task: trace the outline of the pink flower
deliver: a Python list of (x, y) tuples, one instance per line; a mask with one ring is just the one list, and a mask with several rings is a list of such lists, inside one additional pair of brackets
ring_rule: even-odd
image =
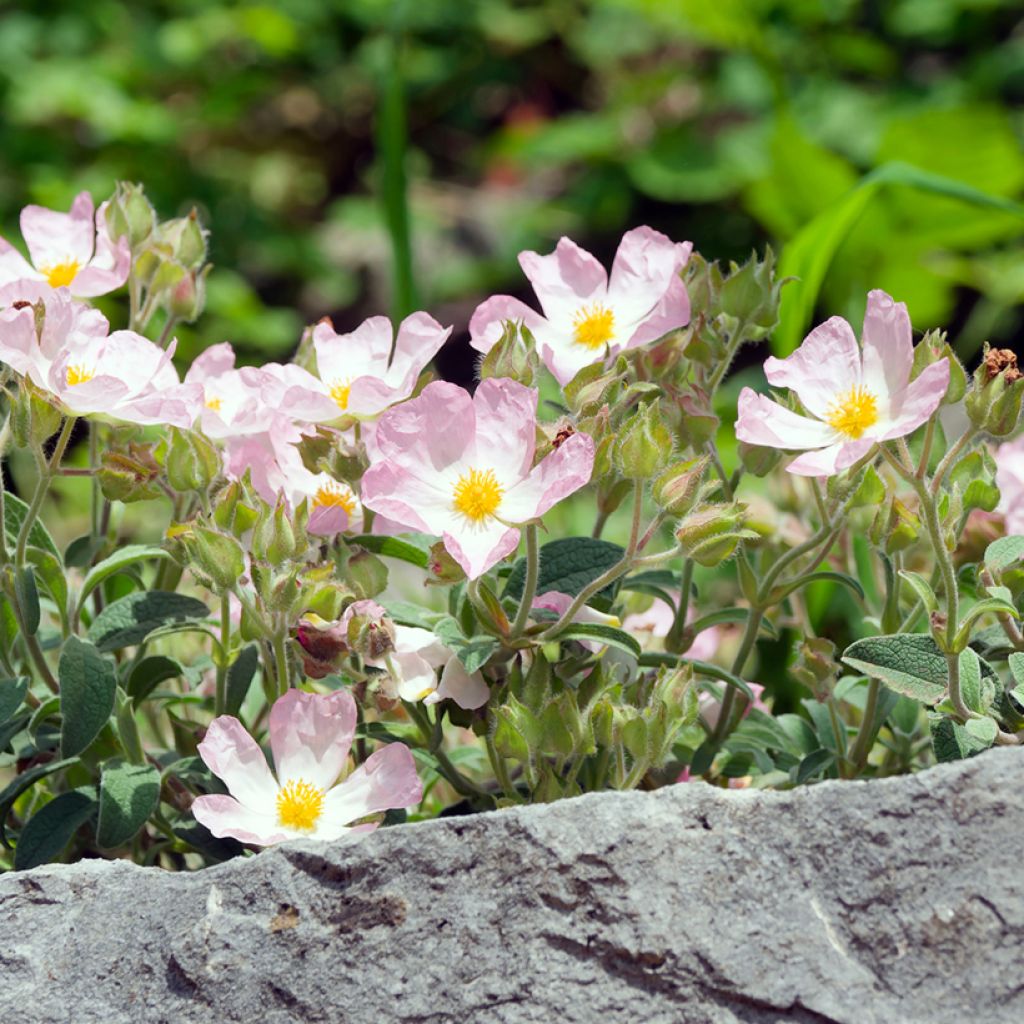
[(363, 512), (360, 501), (351, 487), (324, 472), (312, 473), (302, 465), (287, 472), (284, 490), (292, 509), (304, 500), (308, 501), (309, 517), (307, 526), (310, 533), (319, 536), (333, 536), (342, 532), (361, 532), (363, 524)]
[(537, 391), (507, 379), (483, 380), (473, 397), (455, 385), (440, 381), (428, 385), (420, 396), (389, 411), (380, 420), (376, 434), (376, 456), (361, 482), (363, 505), (415, 530), (442, 537), (447, 549), (471, 579), (476, 578), (518, 547), (519, 525), (540, 518), (549, 508), (590, 481), (595, 449), (590, 436), (576, 432), (534, 467)]
[(414, 313), (401, 322), (395, 339), (391, 321), (385, 317), (371, 317), (350, 334), (338, 335), (329, 321), (322, 321), (314, 328), (313, 341), (317, 364), (317, 376), (297, 366), (271, 364), (263, 368), (273, 381), (264, 389), (264, 401), (294, 418), (310, 422), (330, 422), (345, 416), (361, 419), (372, 418), (411, 395), (421, 372), (448, 338), (452, 328), (444, 328), (426, 313)]
[(532, 284), (544, 313), (543, 317), (517, 299), (505, 295), (491, 297), (477, 308), (470, 322), (471, 343), (478, 351), (487, 352), (500, 339), (505, 320), (521, 321), (533, 333), (542, 360), (561, 385), (569, 382), (581, 369), (620, 351), (648, 343), (689, 323), (689, 299), (680, 275), (693, 247), (689, 242), (674, 244), (666, 236), (645, 226), (628, 231), (623, 237), (614, 260), (610, 278), (599, 262), (566, 237), (560, 239), (554, 252), (544, 257), (530, 250), (519, 254), (520, 265)]
[[(390, 665), (386, 665), (386, 659), (380, 659), (380, 667), (388, 667), (393, 673), (392, 680), (397, 696), (406, 701), (435, 704), (445, 699), (451, 699), (461, 708), (471, 710), (483, 706), (489, 698), (489, 689), (480, 672), (468, 673), (455, 654), (442, 644), (433, 633), (426, 629), (395, 625), (395, 650), (390, 656)], [(436, 670), (441, 669), (440, 679)]]
[(742, 441), (763, 446), (807, 451), (786, 467), (794, 474), (825, 477), (840, 472), (868, 453), (876, 443), (907, 435), (926, 422), (942, 402), (949, 382), (950, 367), (946, 358), (925, 368), (915, 380), (910, 380), (913, 356), (911, 324), (905, 304), (894, 302), (886, 293), (876, 290), (869, 293), (862, 335), (863, 348), (859, 347), (851, 327), (842, 317), (833, 317), (812, 331), (794, 354), (785, 359), (769, 358), (764, 365), (768, 383), (792, 389), (813, 418), (795, 413), (746, 387), (740, 394), (736, 436)]
[(275, 702), (270, 713), (269, 733), (275, 768), (273, 775), (261, 749), (236, 718), (222, 715), (212, 722), (197, 750), (209, 769), (225, 783), (231, 795), (199, 796), (192, 804), (193, 815), (217, 837), (231, 837), (245, 843), (266, 846), (297, 838), (336, 840), (347, 833), (371, 831), (376, 825), (350, 826), (351, 822), (387, 809), (413, 806), (422, 799), (422, 789), (409, 748), (396, 742), (377, 751), (339, 783), (339, 777), (347, 765), (356, 723), (356, 703), (346, 690), (319, 696), (292, 689)]
[(31, 259), (31, 264), (9, 243), (0, 238), (0, 301), (19, 299), (17, 283), (27, 279), (45, 282), (53, 288), (66, 287), (76, 296), (93, 297), (115, 290), (126, 282), (130, 269), (130, 252), (127, 237), (114, 244), (106, 232), (103, 206), (95, 215), (91, 195), (83, 191), (75, 199), (68, 214), (33, 205), (25, 207), (21, 213), (21, 228)]
[(1014, 440), (1000, 445), (995, 449), (996, 471), (996, 482), (1000, 492), (1000, 500), (996, 510), (1005, 515), (1006, 530), (1008, 534), (1024, 534), (1024, 435)]
[(194, 360), (185, 377), (185, 383), (202, 385), (203, 403), (200, 422), (201, 429), (209, 438), (218, 439), (256, 433), (271, 430), (276, 414), (261, 402), (262, 377), (259, 370), (235, 369), (235, 353), (230, 343), (224, 342), (208, 348)]
[[(646, 650), (661, 646), (652, 642), (667, 637), (675, 620), (675, 611), (660, 599), (656, 598), (648, 610), (627, 615), (623, 621), (622, 628), (636, 637)], [(722, 632), (719, 627), (713, 626), (697, 633), (689, 649), (685, 652), (684, 657), (689, 660), (706, 661), (714, 656), (720, 644)], [(692, 622), (692, 606), (687, 620)], [(673, 593), (672, 597), (678, 601), (680, 594)]]

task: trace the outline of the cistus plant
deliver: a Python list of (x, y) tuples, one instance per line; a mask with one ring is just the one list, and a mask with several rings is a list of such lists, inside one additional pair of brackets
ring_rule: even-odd
[[(970, 378), (940, 331), (915, 341), (905, 305), (872, 290), (860, 338), (843, 318), (831, 317), (786, 358), (768, 358), (758, 386), (753, 348), (776, 328), (782, 291), (772, 254), (723, 267), (646, 226), (625, 234), (610, 270), (564, 237), (550, 255), (521, 254), (540, 309), (503, 295), (484, 301), (468, 325), (481, 379), (473, 392), (432, 377), (428, 366), (453, 330), (420, 311), (397, 325), (377, 316), (345, 335), (324, 319), (304, 334), (292, 363), (237, 367), (230, 343), (210, 347), (179, 378), (173, 331), (203, 313), (208, 229), (194, 216), (160, 222), (140, 186), (123, 184), (98, 209), (82, 194), (68, 214), (28, 207), (21, 218), (30, 261), (6, 242), (0, 254), (0, 327), (6, 460), (28, 501), (4, 489), (0, 548), (0, 865), (15, 869), (84, 856), (124, 857), (181, 870), (293, 838), (338, 840), (406, 819), (674, 783), (770, 787), (907, 772), (1024, 737), (1023, 537), (1024, 467), (1018, 429), (1024, 385), (1012, 351), (988, 349)], [(124, 288), (128, 319), (115, 330), (92, 298)]]

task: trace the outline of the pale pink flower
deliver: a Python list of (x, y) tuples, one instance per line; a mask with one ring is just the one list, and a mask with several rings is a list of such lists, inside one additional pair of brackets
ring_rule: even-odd
[(676, 243), (648, 227), (639, 227), (624, 234), (614, 260), (610, 277), (598, 261), (568, 238), (561, 237), (553, 253), (543, 256), (531, 251), (519, 253), (519, 263), (533, 286), (543, 312), (542, 316), (516, 298), (503, 295), (491, 297), (478, 307), (470, 322), (471, 343), (478, 351), (487, 352), (500, 338), (506, 321), (520, 321), (533, 333), (542, 360), (561, 385), (568, 383), (581, 369), (618, 352), (649, 343), (689, 323), (690, 303), (680, 274), (692, 250), (692, 242)]
[(273, 410), (263, 405), (260, 370), (251, 368), (235, 369), (235, 352), (230, 343), (225, 342), (210, 347), (201, 353), (193, 362), (185, 376), (185, 383), (202, 385), (203, 391), (203, 402), (200, 418), (200, 428), (211, 439), (221, 439), (269, 431), (278, 417)]
[(461, 388), (445, 382), (431, 383), (418, 397), (387, 412), (379, 422), (376, 437), (377, 456), (361, 481), (362, 504), (412, 529), (442, 537), (446, 548), (470, 578), (477, 578), (518, 547), (520, 525), (540, 518), (549, 508), (590, 481), (595, 449), (590, 436), (575, 432), (535, 467), (537, 391), (510, 380), (491, 378), (482, 382), (473, 397)]
[(290, 479), (304, 471), (301, 456), (296, 446), (303, 438), (302, 429), (290, 419), (278, 413), (273, 413), (265, 430), (248, 433), (232, 433), (225, 437), (224, 467), (229, 479), (239, 480), (249, 471), (252, 484), (257, 494), (269, 504), (274, 504), (288, 489)]
[[(646, 611), (627, 615), (623, 621), (622, 628), (638, 639), (644, 649), (658, 649), (663, 646), (660, 642), (668, 635), (675, 621), (675, 610), (659, 598), (657, 597)], [(722, 632), (718, 626), (712, 626), (696, 634), (690, 647), (683, 656), (688, 660), (707, 661), (717, 653), (721, 640)], [(692, 621), (694, 610), (691, 606), (687, 621)], [(677, 592), (671, 595), (677, 600), (681, 597)]]
[(391, 321), (385, 317), (371, 317), (350, 334), (338, 335), (329, 321), (321, 321), (313, 330), (313, 344), (316, 355), (317, 375), (312, 374), (298, 366), (271, 364), (262, 368), (273, 379), (264, 389), (264, 401), (295, 419), (320, 423), (331, 422), (345, 416), (360, 419), (371, 419), (412, 394), (421, 373), (452, 332), (423, 312), (413, 314), (401, 322), (395, 339)]
[(908, 435), (928, 420), (940, 405), (948, 387), (950, 368), (946, 358), (925, 368), (915, 380), (910, 380), (913, 357), (911, 324), (905, 304), (895, 302), (884, 291), (869, 292), (860, 347), (848, 321), (834, 316), (809, 334), (798, 350), (785, 359), (769, 358), (764, 365), (769, 384), (794, 390), (810, 416), (800, 415), (745, 387), (740, 395), (736, 435), (741, 441), (762, 446), (806, 451), (786, 467), (798, 475), (829, 476), (848, 468), (880, 442)]
[(342, 532), (361, 532), (363, 527), (363, 511), (359, 499), (350, 486), (334, 478), (326, 472), (312, 473), (302, 465), (286, 472), (285, 494), (293, 510), (304, 500), (308, 502), (309, 517), (307, 526), (309, 533), (320, 536), (333, 536)]
[(996, 483), (1000, 492), (1000, 499), (997, 511), (1003, 513), (1005, 517), (1006, 530), (1007, 534), (1024, 534), (1024, 434), (1014, 440), (1000, 445), (995, 449), (996, 471)]
[(347, 834), (373, 830), (374, 824), (351, 827), (352, 822), (383, 810), (413, 806), (422, 799), (422, 786), (408, 747), (396, 742), (383, 747), (339, 782), (348, 761), (357, 719), (354, 698), (342, 689), (323, 696), (291, 689), (273, 704), (268, 727), (275, 768), (273, 774), (260, 747), (234, 716), (220, 716), (212, 722), (197, 750), (209, 769), (224, 782), (231, 794), (199, 796), (192, 804), (193, 815), (217, 837), (230, 837), (245, 843), (266, 846), (292, 839), (336, 840)]
[(7, 241), (0, 239), (0, 301), (4, 302), (19, 298), (19, 282), (26, 280), (44, 281), (53, 288), (68, 287), (75, 296), (92, 297), (114, 291), (126, 282), (130, 269), (130, 251), (127, 237), (113, 243), (106, 230), (103, 206), (95, 214), (91, 195), (83, 191), (74, 200), (68, 214), (33, 205), (25, 207), (20, 214), (21, 230), (31, 258), (31, 264)]
[[(568, 610), (574, 599), (571, 595), (557, 591), (548, 591), (534, 598), (532, 608), (546, 610), (560, 617)], [(622, 624), (617, 616), (603, 613), (585, 604), (576, 612), (571, 621), (576, 623), (605, 625), (618, 628)], [(587, 640), (582, 642), (584, 647), (595, 652), (606, 646), (598, 641)]]

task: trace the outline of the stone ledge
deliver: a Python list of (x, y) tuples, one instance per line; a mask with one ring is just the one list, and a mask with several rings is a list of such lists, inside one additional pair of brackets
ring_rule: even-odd
[(940, 1024), (970, 1020), (992, 1024), (1024, 1020), (1024, 881), (1018, 864), (1024, 816), (1024, 753), (998, 750), (914, 776), (872, 782), (826, 783), (782, 793), (722, 790), (692, 783), (649, 793), (594, 794), (558, 804), (389, 828), (352, 844), (292, 844), (193, 874), (170, 874), (121, 862), (92, 861), (0, 876), (0, 1018), (18, 1024), (196, 1024), (255, 1021), (261, 1024), (535, 1022), (566, 1024), (773, 1024), (777, 1023)]

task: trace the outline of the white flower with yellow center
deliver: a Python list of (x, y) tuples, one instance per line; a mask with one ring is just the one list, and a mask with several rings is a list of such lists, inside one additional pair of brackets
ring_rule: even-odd
[(563, 236), (553, 253), (543, 256), (531, 251), (520, 253), (519, 263), (531, 282), (544, 312), (542, 316), (513, 296), (493, 296), (477, 308), (470, 322), (471, 343), (478, 351), (487, 352), (501, 337), (506, 320), (521, 321), (533, 333), (541, 359), (562, 385), (568, 383), (581, 369), (623, 350), (646, 344), (689, 323), (689, 299), (680, 275), (692, 249), (691, 243), (676, 243), (646, 226), (629, 231), (622, 238), (609, 276), (597, 259)]
[(537, 391), (507, 379), (484, 379), (472, 397), (463, 389), (445, 382), (432, 383), (416, 398), (387, 412), (378, 423), (370, 467), (360, 482), (363, 505), (408, 528), (442, 537), (446, 548), (470, 578), (476, 578), (517, 547), (521, 524), (539, 519), (551, 506), (590, 481), (595, 448), (589, 435), (574, 433), (535, 466)]
[(764, 365), (768, 383), (793, 390), (810, 416), (801, 415), (746, 387), (740, 394), (736, 436), (742, 441), (761, 446), (806, 451), (786, 467), (791, 473), (822, 477), (841, 472), (870, 451), (876, 443), (908, 435), (928, 420), (943, 401), (951, 372), (947, 358), (928, 366), (911, 381), (913, 358), (912, 329), (906, 307), (878, 289), (869, 293), (860, 346), (848, 321), (835, 316), (812, 331), (794, 354), (785, 359), (769, 358)]
[(199, 796), (192, 804), (193, 815), (217, 837), (232, 837), (244, 843), (265, 846), (297, 838), (332, 840), (377, 827), (371, 823), (352, 827), (351, 823), (384, 810), (414, 806), (422, 799), (422, 788), (410, 750), (401, 743), (387, 744), (339, 782), (348, 761), (357, 719), (355, 701), (346, 690), (320, 695), (291, 689), (273, 704), (268, 723), (275, 770), (272, 774), (262, 750), (236, 718), (222, 715), (212, 722), (197, 750), (209, 769), (226, 784), (230, 795)]
[(105, 222), (105, 204), (94, 214), (93, 202), (88, 192), (81, 192), (73, 202), (69, 213), (65, 213), (31, 205), (22, 210), (20, 220), (21, 230), (31, 258), (31, 264), (9, 243), (0, 238), (0, 304), (20, 299), (21, 283), (27, 280), (46, 283), (52, 289), (67, 288), (76, 296), (93, 297), (112, 291), (124, 284), (129, 274), (131, 257), (127, 238), (114, 243), (107, 233)]

